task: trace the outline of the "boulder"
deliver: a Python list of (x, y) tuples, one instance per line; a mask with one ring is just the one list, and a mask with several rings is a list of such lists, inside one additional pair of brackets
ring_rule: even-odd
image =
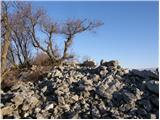
[(24, 99), (24, 96), (20, 94), (17, 94), (11, 101), (15, 103), (16, 108), (23, 103)]
[(130, 72), (134, 75), (136, 75), (143, 78), (152, 78), (159, 79), (158, 76), (159, 75), (157, 75), (153, 72), (149, 70), (138, 70), (134, 69)]
[(148, 100), (142, 99), (144, 100), (140, 100), (139, 102), (139, 105), (143, 107), (146, 111), (150, 112), (152, 108), (150, 101)]
[(2, 116), (7, 115), (11, 115), (13, 113), (14, 109), (12, 106), (8, 106), (1, 108), (1, 110)]
[(96, 62), (91, 60), (87, 60), (83, 62), (82, 65), (82, 66), (91, 67), (96, 67)]
[(107, 66), (107, 67), (111, 66), (116, 67), (119, 65), (118, 61), (112, 60), (108, 62), (107, 61), (103, 62), (101, 60), (101, 65), (103, 66)]
[(146, 85), (148, 89), (149, 90), (154, 93), (158, 95), (159, 93), (159, 81), (151, 80), (147, 82)]

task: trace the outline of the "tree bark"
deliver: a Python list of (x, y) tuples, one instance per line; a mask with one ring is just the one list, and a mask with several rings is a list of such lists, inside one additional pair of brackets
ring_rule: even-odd
[(6, 68), (7, 61), (7, 57), (8, 51), (10, 44), (10, 31), (8, 27), (8, 31), (5, 33), (4, 40), (4, 46), (3, 44), (2, 49), (1, 62), (1, 66), (2, 74)]

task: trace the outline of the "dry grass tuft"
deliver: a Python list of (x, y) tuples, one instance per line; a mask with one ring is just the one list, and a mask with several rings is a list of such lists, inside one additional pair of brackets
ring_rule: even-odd
[(48, 56), (48, 55), (42, 52), (38, 54), (37, 54), (33, 61), (33, 65), (42, 66), (46, 66), (51, 65), (51, 61)]

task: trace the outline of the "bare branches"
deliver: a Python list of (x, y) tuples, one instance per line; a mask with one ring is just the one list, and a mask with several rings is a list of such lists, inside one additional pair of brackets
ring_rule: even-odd
[(82, 33), (81, 32), (93, 30), (93, 29), (98, 27), (102, 25), (103, 23), (99, 21), (95, 21), (95, 22), (87, 20), (87, 19), (82, 20), (78, 19), (79, 20), (69, 20), (63, 25), (61, 33), (66, 35), (69, 36), (73, 36), (78, 33)]
[[(74, 57), (74, 56), (69, 53), (68, 51), (72, 44), (73, 44), (74, 36), (78, 34), (86, 31), (90, 31), (102, 25), (103, 23), (99, 21), (92, 21), (85, 19), (83, 20), (79, 19), (75, 20), (71, 19), (68, 20), (62, 24), (55, 22), (50, 18), (49, 18), (44, 10), (39, 8), (38, 9), (34, 9), (30, 3), (26, 2), (14, 2), (14, 6), (15, 10), (14, 11), (11, 15), (7, 16), (10, 13), (4, 12), (3, 15), (2, 19), (3, 25), (2, 33), (4, 46), (5, 45), (7, 45), (5, 50), (8, 51), (8, 47), (11, 54), (10, 54), (12, 58), (14, 54), (17, 58), (11, 60), (15, 61), (17, 59), (19, 64), (30, 64), (30, 47), (32, 44), (33, 48), (37, 48), (45, 53), (53, 63), (56, 62), (61, 63), (66, 60), (68, 60)], [(56, 35), (61, 35), (66, 37), (66, 39), (64, 42), (64, 49), (61, 53), (55, 41)], [(8, 5), (4, 4), (4, 10), (7, 11), (7, 6)], [(12, 45), (10, 47), (10, 39)], [(13, 47), (16, 51), (13, 51), (12, 47)], [(7, 52), (5, 52), (6, 56)], [(6, 44), (4, 43), (9, 42)]]
[[(30, 41), (31, 35), (27, 30), (28, 28), (27, 29), (27, 24), (26, 22), (27, 20), (24, 13), (28, 10), (24, 9), (24, 6), (23, 1), (21, 5), (21, 3), (17, 3), (13, 4), (18, 6), (15, 8), (15, 12), (14, 13), (11, 17), (12, 21), (11, 32), (12, 30), (11, 35), (12, 44), (14, 45), (14, 46), (16, 50), (16, 55), (18, 59), (18, 63), (25, 66), (29, 66), (30, 64), (30, 53), (31, 55), (29, 48), (31, 44), (31, 39)], [(25, 6), (25, 8), (29, 9), (28, 8), (28, 6)]]
[(96, 22), (89, 21), (86, 19), (82, 20), (78, 19), (79, 20), (68, 20), (62, 27), (61, 33), (65, 35), (67, 38), (67, 40), (65, 41), (63, 54), (62, 59), (65, 59), (72, 58), (67, 52), (73, 41), (73, 37), (77, 34), (85, 31), (89, 31), (93, 30), (93, 29), (98, 27), (102, 25), (103, 23), (99, 21), (94, 21)]

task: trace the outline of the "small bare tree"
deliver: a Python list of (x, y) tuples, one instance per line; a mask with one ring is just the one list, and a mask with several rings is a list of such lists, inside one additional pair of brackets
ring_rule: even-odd
[(58, 31), (57, 30), (58, 28), (57, 23), (52, 23), (54, 22), (48, 21), (50, 20), (46, 18), (44, 21), (44, 19), (40, 19), (42, 20), (37, 24), (38, 26), (39, 24), (40, 30), (43, 34), (45, 36), (46, 36), (44, 41), (45, 45), (43, 45), (39, 42), (44, 40), (40, 39), (42, 40), (39, 40), (36, 33), (36, 23), (35, 25), (32, 18), (31, 21), (31, 22), (32, 28), (31, 26), (32, 42), (33, 46), (40, 49), (48, 55), (51, 61), (55, 61), (54, 62), (58, 60), (59, 55), (58, 51), (58, 47), (57, 46), (53, 40), (53, 37), (55, 33), (56, 35)]
[(30, 66), (31, 55), (30, 51), (31, 45), (31, 35), (27, 30), (26, 32), (26, 28), (25, 24), (26, 20), (23, 16), (23, 11), (19, 11), (19, 9), (16, 14), (13, 16), (13, 20), (14, 22), (11, 29), (12, 29), (11, 38), (13, 46), (14, 44), (16, 55), (17, 57), (19, 62), (17, 62), (21, 65), (26, 66)]
[(64, 48), (63, 55), (61, 59), (61, 61), (65, 61), (64, 60), (72, 58), (73, 56), (68, 53), (68, 50), (71, 45), (72, 45), (74, 36), (79, 33), (85, 32), (86, 31), (90, 31), (102, 25), (103, 23), (99, 21), (90, 21), (86, 19), (82, 20), (78, 19), (79, 20), (68, 20), (62, 27), (61, 33), (65, 35), (66, 37), (66, 41), (64, 43)]

